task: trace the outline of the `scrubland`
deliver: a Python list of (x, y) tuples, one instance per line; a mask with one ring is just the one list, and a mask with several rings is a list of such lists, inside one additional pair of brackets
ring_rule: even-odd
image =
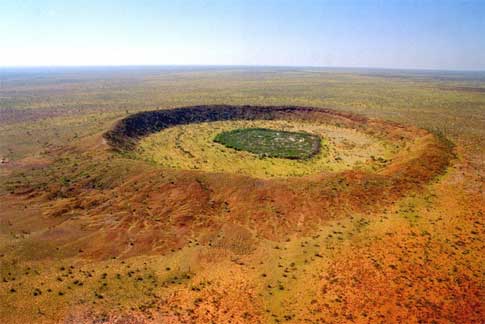
[[(275, 68), (152, 68), (128, 68), (0, 71), (0, 322), (5, 323), (54, 322), (139, 323), (148, 322), (179, 323), (205, 322), (224, 323), (480, 323), (485, 316), (484, 301), (485, 126), (485, 77), (483, 73)], [(114, 123), (134, 112), (202, 104), (296, 105), (327, 108), (387, 121), (398, 134), (410, 135), (406, 141), (390, 141), (336, 125), (279, 121), (230, 121), (172, 127), (142, 139), (137, 152), (114, 153), (101, 137)], [(217, 146), (211, 139), (221, 131), (250, 126), (319, 133), (324, 150), (307, 162), (257, 157)]]

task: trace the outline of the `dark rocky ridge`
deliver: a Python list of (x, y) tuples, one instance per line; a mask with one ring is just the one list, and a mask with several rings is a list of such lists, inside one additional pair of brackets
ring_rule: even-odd
[(113, 128), (104, 134), (104, 137), (112, 148), (119, 151), (128, 151), (134, 149), (137, 143), (141, 138), (169, 127), (179, 125), (216, 121), (233, 120), (261, 120), (284, 119), (317, 120), (327, 119), (332, 120), (338, 119), (342, 123), (346, 124), (346, 120), (357, 122), (364, 123), (368, 120), (363, 117), (333, 111), (329, 109), (291, 106), (243, 106), (221, 105), (208, 105), (204, 106), (195, 106), (172, 109), (149, 111), (136, 113), (125, 118), (116, 123)]

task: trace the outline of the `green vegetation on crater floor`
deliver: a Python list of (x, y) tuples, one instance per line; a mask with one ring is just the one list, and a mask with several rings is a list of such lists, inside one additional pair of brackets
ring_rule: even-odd
[(318, 153), (320, 149), (320, 139), (318, 136), (303, 132), (292, 132), (261, 128), (244, 128), (242, 129), (237, 129), (220, 133), (213, 140), (227, 147), (248, 152), (262, 156), (292, 159), (307, 159)]

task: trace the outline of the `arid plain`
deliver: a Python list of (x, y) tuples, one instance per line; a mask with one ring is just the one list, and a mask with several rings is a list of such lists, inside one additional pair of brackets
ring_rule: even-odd
[[(297, 68), (177, 67), (128, 67), (122, 68), (0, 69), (0, 322), (10, 323), (481, 323), (485, 315), (484, 297), (485, 129), (485, 73), (459, 72)], [(222, 132), (245, 128), (265, 129), (318, 136), (320, 148), (311, 158), (300, 160), (263, 156), (225, 147), (213, 139)]]

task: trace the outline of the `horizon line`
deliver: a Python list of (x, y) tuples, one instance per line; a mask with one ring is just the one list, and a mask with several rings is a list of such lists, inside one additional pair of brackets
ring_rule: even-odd
[(416, 71), (439, 72), (485, 72), (485, 68), (481, 69), (460, 69), (438, 68), (399, 67), (383, 67), (361, 66), (334, 66), (312, 65), (284, 65), (250, 64), (122, 64), (112, 65), (108, 64), (72, 65), (12, 65), (0, 66), (0, 70), (12, 69), (53, 68), (51, 69), (62, 68), (139, 68), (162, 67), (213, 67), (220, 67), (255, 68), (307, 68), (330, 69), (337, 69), (380, 70), (403, 71)]

